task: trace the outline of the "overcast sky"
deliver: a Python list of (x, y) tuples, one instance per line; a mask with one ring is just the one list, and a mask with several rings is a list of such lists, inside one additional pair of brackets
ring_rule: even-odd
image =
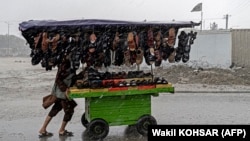
[(18, 28), (18, 24), (23, 21), (32, 20), (46, 20), (50, 19), (55, 20), (89, 19), (108, 19), (141, 21), (145, 19), (149, 21), (151, 20), (158, 21), (169, 21), (174, 19), (177, 21), (192, 21), (199, 22), (201, 19), (201, 12), (191, 12), (194, 6), (201, 2), (203, 3), (203, 29), (209, 29), (211, 23), (216, 22), (219, 28), (225, 28), (225, 22), (224, 15), (229, 14), (229, 28), (250, 28), (250, 17), (248, 16), (250, 12), (250, 0), (0, 0), (0, 34), (8, 34), (8, 24), (10, 34), (20, 35)]

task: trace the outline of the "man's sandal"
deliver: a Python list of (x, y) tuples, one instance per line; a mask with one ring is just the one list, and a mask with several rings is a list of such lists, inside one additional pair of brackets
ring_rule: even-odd
[(73, 136), (73, 132), (70, 132), (66, 130), (62, 133), (59, 133), (59, 136)]
[(39, 134), (39, 138), (48, 137), (54, 136), (53, 135), (53, 133), (49, 132), (45, 131), (47, 132), (41, 133)]

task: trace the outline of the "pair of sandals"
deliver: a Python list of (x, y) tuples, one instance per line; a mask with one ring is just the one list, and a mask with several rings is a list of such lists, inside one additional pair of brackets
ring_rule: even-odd
[[(66, 130), (62, 133), (59, 133), (59, 136), (62, 137), (68, 137), (73, 136), (73, 132), (70, 132)], [(54, 136), (53, 135), (53, 133), (49, 132), (45, 131), (47, 132), (41, 133), (39, 134), (39, 138), (50, 137)]]
[(168, 81), (164, 78), (160, 77), (156, 77), (154, 80), (154, 83), (157, 84), (168, 84)]

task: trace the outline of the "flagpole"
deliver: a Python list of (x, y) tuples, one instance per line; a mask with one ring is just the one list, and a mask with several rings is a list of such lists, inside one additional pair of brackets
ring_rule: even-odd
[(203, 20), (203, 11), (201, 11), (201, 27), (200, 28), (202, 32)]
[(200, 26), (200, 30), (202, 30), (203, 22), (203, 9), (202, 11), (203, 7), (202, 9), (202, 3), (198, 3), (191, 11), (192, 12), (199, 12), (197, 11), (201, 12), (201, 17)]

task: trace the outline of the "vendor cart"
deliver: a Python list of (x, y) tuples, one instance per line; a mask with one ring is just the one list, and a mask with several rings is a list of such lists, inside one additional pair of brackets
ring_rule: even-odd
[(105, 138), (108, 134), (109, 130), (109, 126), (126, 125), (135, 125), (138, 132), (143, 135), (147, 135), (148, 129), (148, 125), (156, 125), (157, 123), (156, 119), (151, 115), (151, 96), (157, 96), (161, 93), (174, 93), (174, 88), (171, 83), (166, 84), (159, 84), (147, 86), (140, 86), (120, 87), (114, 88), (92, 89), (80, 89), (73, 87), (70, 90), (69, 98), (85, 98), (85, 111), (82, 116), (81, 121), (84, 127), (86, 127), (87, 133), (89, 136), (95, 139)]
[[(60, 65), (62, 61), (66, 58), (70, 60), (70, 68), (73, 73), (80, 68), (80, 62), (95, 68), (100, 68), (104, 66), (108, 71), (110, 65), (119, 66), (125, 66), (129, 67), (135, 64), (139, 67), (142, 63), (144, 59), (147, 66), (151, 65), (152, 72), (152, 64), (159, 67), (162, 63), (162, 59), (171, 63), (182, 61), (186, 63), (190, 58), (189, 54), (197, 33), (192, 31), (189, 34), (182, 30), (177, 37), (179, 28), (192, 28), (201, 24), (190, 21), (186, 22), (179, 22), (175, 21), (167, 22), (148, 22), (126, 21), (95, 19), (83, 19), (81, 20), (59, 21), (49, 20), (41, 21), (33, 20), (20, 23), (19, 29), (30, 46), (31, 52), (31, 61), (32, 65), (36, 65), (40, 63), (47, 71)], [(151, 72), (149, 75), (138, 69), (138, 71), (131, 72), (97, 72), (93, 70), (89, 71), (88, 75), (76, 79), (81, 81), (80, 85), (74, 84), (70, 89), (69, 97), (72, 99), (77, 98), (85, 98), (85, 111), (82, 116), (81, 121), (83, 125), (87, 128), (87, 134), (94, 139), (101, 139), (107, 137), (109, 130), (109, 126), (122, 125), (135, 125), (139, 133), (143, 135), (147, 135), (148, 125), (152, 125), (157, 124), (156, 120), (151, 114), (151, 96), (157, 96), (161, 93), (174, 93), (174, 87), (162, 77), (158, 81)], [(174, 47), (176, 38), (178, 41), (178, 47)]]

